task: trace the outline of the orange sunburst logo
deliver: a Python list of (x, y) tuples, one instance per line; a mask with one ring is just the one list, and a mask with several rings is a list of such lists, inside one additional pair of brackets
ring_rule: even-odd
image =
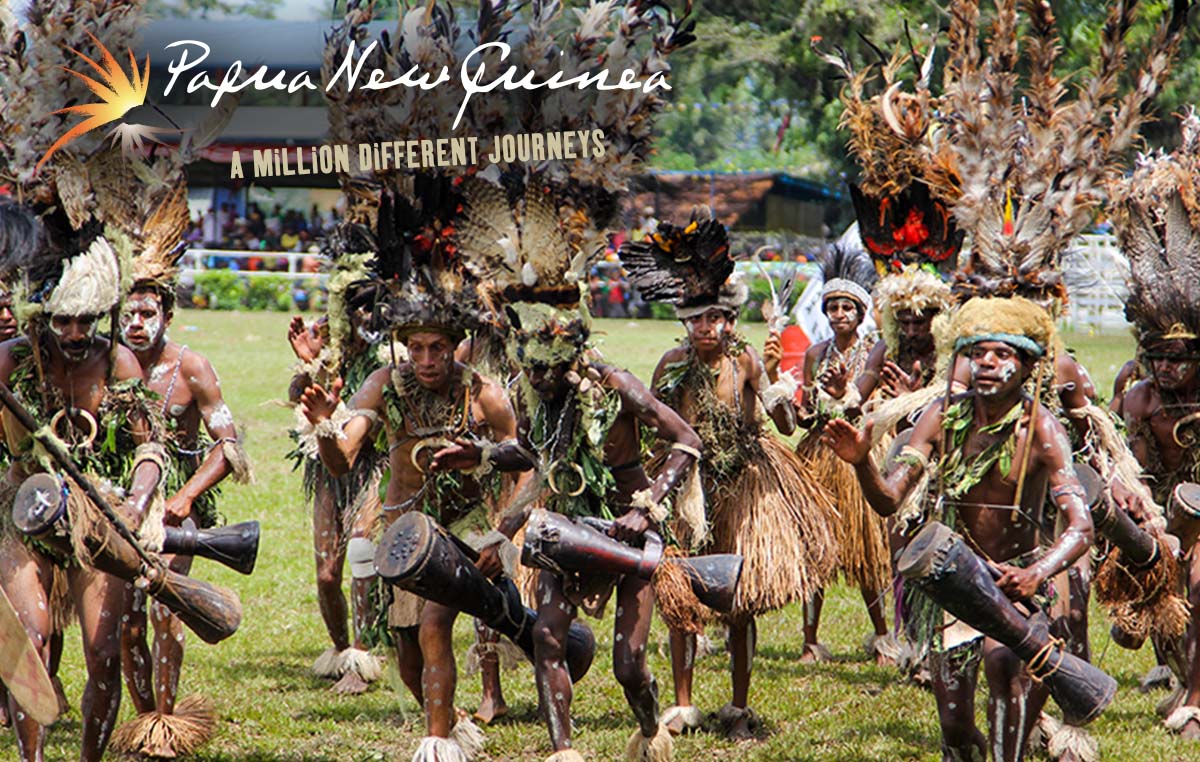
[[(73, 127), (53, 144), (37, 164), (37, 170), (57, 151), (88, 132), (122, 118), (132, 109), (144, 105), (149, 85), (150, 58), (146, 55), (143, 70), (139, 72), (137, 60), (132, 51), (128, 50), (132, 79), (121, 67), (120, 63), (96, 37), (87, 32), (101, 53), (102, 65), (72, 47), (67, 49), (86, 62), (99, 76), (101, 82), (86, 74), (64, 67), (59, 68), (80, 79), (102, 102), (70, 106), (59, 110), (53, 114), (76, 113), (89, 117)], [(134, 145), (140, 147), (143, 139), (161, 130), (144, 125), (122, 125), (112, 131), (122, 139), (123, 148), (127, 149)]]

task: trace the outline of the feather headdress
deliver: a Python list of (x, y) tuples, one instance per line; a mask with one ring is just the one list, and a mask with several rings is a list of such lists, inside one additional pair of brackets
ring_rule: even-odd
[(870, 293), (878, 279), (877, 273), (863, 250), (836, 243), (823, 256), (820, 263), (822, 277), (821, 298), (823, 310), (828, 300), (838, 297), (848, 298), (858, 303), (865, 314), (871, 310), (872, 304)]
[[(850, 184), (850, 194), (859, 224), (860, 235), (880, 274), (899, 270), (909, 264), (929, 264), (948, 274), (954, 269), (963, 238), (948, 210), (956, 198), (958, 181), (953, 154), (936, 118), (939, 102), (930, 89), (935, 49), (933, 45), (922, 59), (911, 46), (906, 52), (898, 49), (889, 60), (856, 71), (843, 50), (834, 55), (817, 51), (822, 58), (838, 67), (847, 81), (840, 94), (844, 109), (838, 126), (850, 133), (847, 146), (861, 168), (860, 182)], [(905, 90), (901, 72), (910, 61), (917, 71), (912, 93)], [(879, 91), (868, 98), (864, 92), (878, 80)]]
[(1113, 185), (1113, 219), (1120, 244), (1130, 263), (1130, 294), (1126, 304), (1126, 316), (1133, 323), (1142, 349), (1159, 342), (1180, 339), (1194, 344), (1200, 339), (1200, 266), (1200, 120), (1194, 108), (1189, 108), (1181, 124), (1181, 144), (1169, 155), (1162, 152), (1140, 156), (1135, 172)]
[[(7, 8), (0, 8), (0, 36), (6, 43), (0, 56), (0, 182), (11, 183), (18, 197), (38, 212), (46, 231), (40, 278), (64, 278), (57, 291), (71, 290), (70, 280), (85, 277), (85, 270), (65, 262), (70, 257), (100, 257), (103, 250), (133, 254), (118, 270), (101, 266), (76, 285), (97, 299), (47, 300), (46, 309), (88, 309), (92, 315), (110, 308), (109, 292), (122, 293), (133, 283), (163, 289), (172, 287), (189, 217), (183, 167), (217, 136), (237, 105), (233, 97), (185, 134), (179, 147), (145, 157), (124, 151), (128, 137), (162, 130), (121, 122), (109, 136), (120, 137), (123, 145), (105, 144), (103, 135), (96, 131), (78, 133), (87, 123), (77, 123), (79, 113), (95, 115), (94, 100), (109, 88), (71, 69), (85, 62), (114, 90), (122, 89), (113, 82), (126, 77), (117, 56), (132, 47), (144, 19), (143, 0), (95, 0), (83, 3), (40, 0), (26, 7), (23, 25)], [(119, 280), (96, 289), (96, 279), (111, 275)], [(133, 71), (134, 87), (144, 82), (141, 73)]]
[(656, 230), (641, 241), (623, 243), (620, 252), (622, 264), (633, 285), (637, 287), (647, 301), (674, 304), (678, 318), (686, 319), (716, 307), (735, 315), (748, 297), (748, 288), (738, 278), (732, 278), (734, 267), (727, 230), (713, 215), (711, 209), (705, 206), (693, 208), (689, 221), (684, 227), (661, 221)]
[[(465, 261), (481, 280), (487, 280), (497, 299), (508, 304), (510, 339), (525, 359), (551, 357), (556, 363), (578, 355), (584, 348), (591, 323), (581, 296), (590, 267), (604, 251), (609, 230), (615, 224), (629, 178), (649, 156), (654, 119), (664, 104), (656, 89), (619, 90), (560, 88), (519, 100), (508, 112), (522, 131), (564, 132), (600, 129), (604, 148), (569, 160), (550, 159), (504, 168), (494, 167), (464, 183), (465, 207), (458, 234)], [(691, 41), (694, 22), (674, 16), (664, 4), (647, 0), (593, 2), (584, 10), (576, 11), (577, 27), (559, 42), (550, 28), (562, 10), (557, 2), (532, 2), (528, 32), (516, 52), (517, 58), (538, 81), (550, 77), (557, 68), (567, 77), (604, 74), (611, 80), (628, 70), (643, 80), (664, 77), (669, 70), (667, 55)]]
[(1124, 37), (1133, 20), (1137, 2), (1119, 0), (1110, 9), (1101, 38), (1097, 68), (1091, 78), (1078, 84), (1075, 100), (1067, 100), (1068, 87), (1054, 71), (1061, 45), (1050, 3), (1027, 2), (1028, 34), (1019, 36), (1017, 0), (998, 0), (985, 55), (978, 40), (980, 21), (979, 0), (954, 0), (951, 6), (949, 81), (943, 100), (962, 190), (952, 210), (958, 225), (970, 233), (970, 257), (955, 287), (960, 296), (1023, 294), (1040, 301), (1066, 299), (1059, 261), (1071, 242), (1088, 225), (1105, 184), (1117, 169), (1122, 153), (1132, 145), (1169, 68), (1186, 25), (1189, 0), (1177, 0), (1146, 47), (1148, 52), (1131, 90), (1122, 94), (1119, 79), (1130, 67)]

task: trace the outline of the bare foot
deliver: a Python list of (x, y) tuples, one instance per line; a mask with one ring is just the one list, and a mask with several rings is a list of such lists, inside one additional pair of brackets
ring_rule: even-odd
[(877, 652), (875, 657), (875, 661), (878, 666), (894, 666), (896, 663), (895, 659)]
[(832, 660), (832, 656), (826, 647), (818, 643), (804, 643), (802, 654), (799, 660), (801, 664), (810, 664), (827, 662)]
[(330, 689), (334, 693), (342, 695), (357, 695), (365, 693), (369, 689), (369, 684), (360, 677), (356, 672), (351, 670), (346, 672)]
[(509, 710), (507, 705), (503, 700), (495, 701), (490, 696), (485, 696), (481, 701), (479, 708), (474, 714), (474, 719), (483, 724), (489, 724), (498, 719), (508, 714)]

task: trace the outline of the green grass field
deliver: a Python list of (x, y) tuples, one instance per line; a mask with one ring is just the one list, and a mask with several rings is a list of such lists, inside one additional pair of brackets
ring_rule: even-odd
[[(226, 398), (246, 432), (258, 479), (256, 486), (227, 485), (221, 508), (229, 521), (261, 520), (264, 534), (257, 570), (249, 579), (204, 560), (196, 563), (195, 575), (238, 590), (246, 613), (238, 634), (213, 648), (190, 636), (181, 694), (202, 693), (213, 698), (221, 718), (216, 737), (194, 758), (208, 762), (358, 762), (407, 759), (424, 730), (419, 709), (393, 676), (364, 696), (345, 698), (330, 694), (327, 683), (310, 676), (309, 667), (328, 642), (317, 608), (311, 547), (311, 522), (301, 502), (299, 479), (284, 459), (292, 413), (275, 402), (285, 396), (291, 358), (285, 339), (287, 316), (280, 313), (214, 313), (186, 311), (177, 318), (171, 337), (210, 357), (220, 374)], [(751, 704), (766, 720), (766, 737), (759, 742), (732, 745), (707, 732), (682, 738), (676, 743), (676, 759), (814, 760), (939, 760), (939, 734), (931, 695), (899, 681), (895, 670), (869, 664), (859, 647), (869, 624), (858, 592), (835, 585), (826, 601), (822, 637), (837, 658), (832, 664), (799, 665), (802, 615), (798, 605), (761, 619)], [(1100, 612), (1092, 611), (1092, 646), (1096, 661), (1121, 682), (1117, 700), (1092, 727), (1107, 760), (1200, 760), (1200, 748), (1166, 734), (1152, 710), (1162, 694), (1141, 695), (1136, 682), (1154, 663), (1149, 649), (1130, 654), (1111, 644)], [(590, 759), (619, 759), (634, 724), (611, 673), (612, 624), (591, 621), (598, 643), (597, 660), (575, 693), (576, 746)], [(504, 673), (505, 692), (512, 710), (508, 720), (487, 730), (489, 755), (496, 760), (539, 760), (548, 754), (547, 735), (535, 717), (536, 699), (530, 667)], [(674, 322), (600, 321), (602, 345), (609, 358), (647, 380), (660, 354), (672, 345), (680, 329)], [(80, 728), (78, 703), (84, 679), (77, 627), (70, 629), (61, 674), (75, 709), (48, 732), (47, 760), (77, 759)], [(1066, 337), (1107, 395), (1117, 368), (1131, 355), (1129, 336), (1070, 336)], [(698, 663), (695, 700), (705, 712), (714, 712), (729, 699), (725, 654), (712, 654)], [(656, 622), (649, 655), (666, 707), (672, 696), (664, 627)], [(458, 688), (457, 705), (474, 710), (479, 698), (478, 678), (463, 678)], [(455, 638), (460, 654), (472, 638), (469, 620), (460, 617)], [(0, 758), (16, 759), (15, 745), (9, 732), (0, 740)], [(750, 326), (749, 336), (761, 346), (763, 327)], [(121, 710), (122, 722), (132, 715), (127, 699)]]

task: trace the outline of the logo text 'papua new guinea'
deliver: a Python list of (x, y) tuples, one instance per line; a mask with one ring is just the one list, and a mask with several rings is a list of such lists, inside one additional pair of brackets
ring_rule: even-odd
[[(484, 81), (490, 74), (482, 57), (491, 49), (497, 49), (501, 63), (509, 58), (511, 47), (503, 42), (488, 42), (475, 47), (461, 62), (460, 81), (465, 94), (451, 129), (456, 129), (472, 96), (477, 93), (486, 93), (500, 87), (506, 90), (526, 90), (594, 87), (599, 90), (641, 90), (647, 94), (657, 89), (671, 90), (663, 72), (654, 72), (644, 81), (637, 79), (637, 71), (622, 69), (616, 82), (609, 82), (609, 70), (589, 71), (568, 77), (560, 70), (543, 81), (536, 81), (532, 72), (520, 73), (516, 67), (510, 66), (489, 81)], [(205, 88), (213, 92), (211, 106), (216, 107), (223, 96), (251, 87), (257, 90), (276, 90), (294, 93), (300, 90), (319, 90), (306, 70), (290, 75), (284, 68), (273, 73), (263, 64), (242, 81), (243, 67), (241, 60), (236, 60), (225, 69), (220, 81), (213, 81), (208, 72), (202, 70), (191, 75), (185, 88), (189, 94)], [(328, 92), (344, 79), (347, 90), (383, 90), (398, 86), (430, 90), (449, 81), (452, 76), (445, 65), (435, 74), (423, 72), (416, 65), (394, 79), (388, 80), (385, 72), (377, 68), (372, 69), (364, 82), (360, 83), (365, 63), (379, 43), (373, 40), (358, 56), (355, 42), (351, 39), (344, 58), (325, 88)], [(181, 40), (167, 44), (166, 49), (181, 48), (178, 58), (170, 61), (167, 68), (171, 76), (164, 92), (168, 96), (181, 76), (201, 65), (211, 52), (208, 44), (193, 40)]]
[[(94, 69), (101, 81), (63, 66), (63, 70), (79, 79), (96, 95), (102, 99), (99, 103), (73, 105), (54, 112), (55, 114), (72, 113), (87, 115), (86, 119), (73, 127), (54, 143), (36, 165), (37, 170), (57, 151), (88, 132), (122, 118), (129, 110), (144, 105), (149, 85), (150, 58), (147, 53), (143, 71), (139, 73), (137, 60), (132, 51), (128, 50), (132, 78), (122, 69), (118, 61), (96, 37), (89, 32), (87, 33), (99, 50), (103, 66), (77, 50), (68, 49)], [(121, 136), (123, 144), (141, 141), (144, 126), (121, 124), (113, 132)]]

